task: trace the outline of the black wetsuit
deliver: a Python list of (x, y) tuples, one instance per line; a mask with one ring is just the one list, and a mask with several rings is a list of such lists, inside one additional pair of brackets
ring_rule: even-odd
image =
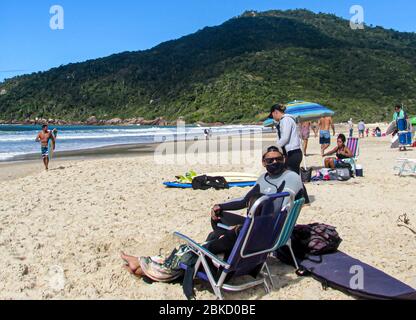
[(215, 221), (211, 219), (211, 223), (213, 231), (207, 238), (208, 243), (204, 246), (213, 253), (216, 254), (224, 253), (227, 259), (233, 248), (238, 236), (238, 231), (234, 230), (226, 230), (218, 226), (219, 223), (229, 226), (243, 225), (246, 218), (240, 215), (234, 214), (228, 211), (240, 210), (248, 207), (249, 200), (256, 195), (262, 194), (264, 195), (282, 192), (287, 192), (290, 194), (290, 198), (286, 198), (283, 203), (283, 207), (293, 200), (297, 200), (303, 197), (303, 186), (300, 176), (292, 171), (287, 170), (282, 174), (278, 176), (271, 176), (267, 174), (262, 175), (258, 180), (255, 186), (247, 193), (245, 197), (229, 201), (219, 205), (221, 209), (220, 221)]

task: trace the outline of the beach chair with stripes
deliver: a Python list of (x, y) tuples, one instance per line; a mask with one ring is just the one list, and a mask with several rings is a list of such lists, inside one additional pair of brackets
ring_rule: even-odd
[[(303, 199), (292, 204), (292, 208), (282, 208), (283, 200), (290, 195), (286, 193), (277, 194), (264, 196), (257, 200), (250, 210), (227, 262), (210, 252), (205, 248), (186, 236), (176, 232), (175, 235), (184, 240), (198, 257), (195, 267), (194, 278), (209, 282), (217, 298), (223, 300), (223, 290), (235, 292), (242, 291), (262, 284), (268, 294), (274, 285), (266, 259), (281, 246), (288, 245), (297, 266), (291, 246), (290, 238), (304, 200)], [(230, 281), (243, 276), (251, 276), (249, 280), (240, 284), (231, 284)], [(181, 265), (182, 269), (187, 269), (187, 265)]]
[(395, 168), (394, 166), (394, 170), (398, 170), (398, 175), (402, 177), (403, 173), (411, 173), (416, 174), (416, 159), (400, 158), (395, 161), (397, 162)]
[(353, 155), (353, 157), (351, 158), (341, 160), (345, 163), (349, 163), (351, 166), (354, 173), (355, 173), (356, 169), (356, 164), (359, 154), (359, 138), (354, 138), (350, 137), (352, 138), (348, 138), (346, 145), (351, 151)]

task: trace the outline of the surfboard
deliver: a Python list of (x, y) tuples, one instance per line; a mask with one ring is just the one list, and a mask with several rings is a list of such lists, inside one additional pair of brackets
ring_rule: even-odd
[(393, 137), (391, 147), (392, 149), (396, 149), (399, 148), (400, 144), (399, 139), (399, 135), (397, 135)]
[(389, 125), (386, 132), (386, 135), (391, 135), (397, 128), (397, 126), (396, 121), (392, 121)]
[[(191, 189), (192, 189), (192, 184), (188, 183), (169, 182), (165, 182), (164, 185), (169, 188)], [(230, 188), (234, 187), (238, 187), (242, 188), (247, 187), (252, 187), (257, 183), (254, 181), (250, 182), (230, 182), (229, 184)]]
[[(49, 160), (51, 160), (53, 158), (56, 145), (56, 143), (51, 139), (50, 138), (48, 143), (49, 155)], [(56, 139), (58, 134), (58, 130), (57, 129), (53, 129), (51, 132), (51, 133), (54, 137)]]
[(215, 176), (240, 177), (251, 177), (258, 178), (259, 175), (258, 174), (242, 172), (214, 172), (212, 173), (206, 173), (206, 175), (211, 176)]
[(227, 181), (228, 182), (248, 182), (257, 181), (259, 176), (260, 175), (248, 173), (234, 172), (214, 172), (212, 173), (206, 173), (207, 176), (212, 176), (214, 177), (219, 176), (224, 177)]

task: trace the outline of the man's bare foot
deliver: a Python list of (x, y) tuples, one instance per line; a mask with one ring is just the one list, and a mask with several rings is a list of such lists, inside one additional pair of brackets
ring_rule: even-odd
[(141, 275), (142, 277), (143, 273), (140, 267), (140, 264), (138, 258), (136, 257), (131, 256), (127, 255), (123, 252), (121, 254), (121, 258), (128, 264), (123, 267), (132, 274), (133, 274), (140, 277)]

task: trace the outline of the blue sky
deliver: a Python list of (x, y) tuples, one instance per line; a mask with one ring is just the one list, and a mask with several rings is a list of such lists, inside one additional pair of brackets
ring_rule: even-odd
[[(293, 9), (306, 8), (316, 12), (334, 13), (339, 16), (349, 19), (351, 16), (349, 10), (352, 5), (360, 5), (364, 7), (366, 24), (380, 25), (384, 27), (404, 31), (416, 32), (416, 2), (412, 0), (353, 0), (234, 0), (103, 0), (14, 0), (0, 2), (0, 81), (16, 75), (46, 70), (59, 65), (101, 57), (120, 52), (148, 49), (164, 41), (174, 39), (196, 31), (204, 27), (217, 25), (247, 10)], [(51, 30), (49, 24), (52, 15), (48, 12), (53, 5), (61, 5), (64, 10), (64, 30)]]

